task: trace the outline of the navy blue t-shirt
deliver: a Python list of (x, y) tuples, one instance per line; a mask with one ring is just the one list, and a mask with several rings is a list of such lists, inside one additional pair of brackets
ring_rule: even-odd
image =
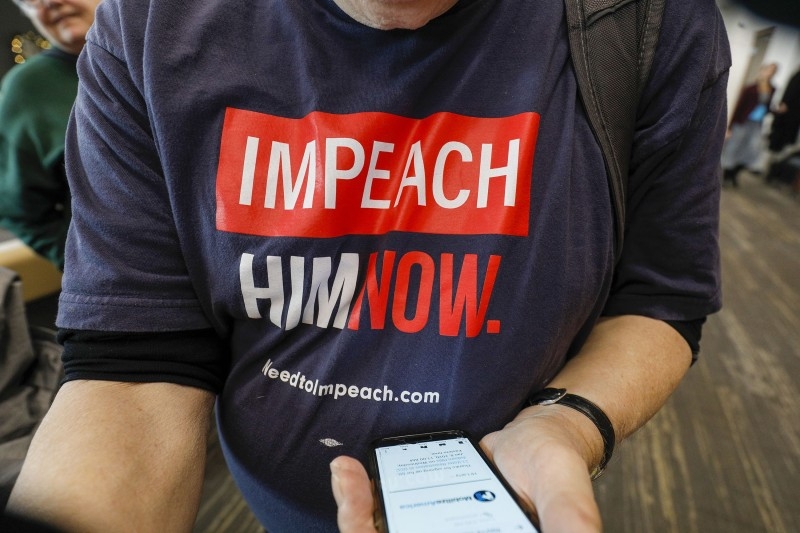
[[(246, 5), (210, 0), (189, 9), (172, 2), (106, 2), (100, 8), (79, 65), (81, 85), (69, 133), (67, 161), (74, 204), (58, 323), (61, 328), (138, 333), (175, 332), (213, 329), (229, 348), (219, 355), (231, 359), (217, 403), (220, 435), (234, 478), (268, 531), (335, 531), (335, 506), (330, 492), (328, 462), (342, 453), (364, 459), (367, 443), (381, 436), (460, 427), (479, 437), (511, 421), (529, 394), (543, 387), (578, 349), (600, 314), (638, 314), (666, 320), (693, 320), (719, 308), (717, 156), (725, 126), (724, 91), (729, 60), (722, 22), (712, 0), (667, 1), (661, 42), (640, 111), (632, 160), (625, 246), (616, 270), (612, 210), (602, 157), (580, 104), (569, 55), (562, 1), (464, 0), (419, 30), (378, 31), (355, 22), (329, 0), (265, 1)], [(163, 379), (172, 354), (166, 349), (157, 363), (140, 362), (130, 380)], [(102, 370), (82, 370), (71, 375), (104, 379)]]

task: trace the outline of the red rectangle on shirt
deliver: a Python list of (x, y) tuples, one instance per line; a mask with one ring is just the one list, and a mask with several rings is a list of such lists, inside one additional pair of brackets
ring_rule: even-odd
[(218, 230), (264, 236), (331, 237), (353, 234), (382, 234), (393, 231), (463, 235), (489, 234), (528, 235), (532, 170), (540, 116), (532, 112), (501, 118), (477, 118), (442, 112), (419, 120), (378, 112), (339, 114), (315, 112), (296, 120), (243, 110), (228, 108), (223, 127), (216, 186)]

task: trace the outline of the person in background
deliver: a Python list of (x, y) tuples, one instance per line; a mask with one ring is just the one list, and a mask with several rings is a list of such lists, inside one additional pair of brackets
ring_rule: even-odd
[[(651, 77), (643, 87), (631, 157), (624, 245), (618, 250), (603, 156), (582, 108), (572, 65), (563, 0), (280, 0), (195, 2), (104, 0), (78, 64), (81, 81), (67, 140), (67, 164), (73, 202), (58, 323), (67, 379), (37, 433), (9, 503), (9, 510), (75, 531), (190, 531), (199, 505), (210, 416), (215, 402), (220, 440), (234, 479), (267, 532), (374, 532), (372, 494), (364, 466), (369, 442), (378, 437), (458, 428), (473, 434), (549, 533), (598, 533), (602, 524), (590, 481), (611, 454), (606, 433), (621, 441), (651, 418), (679, 383), (698, 351), (703, 320), (721, 307), (718, 241), (720, 152), (726, 128), (725, 93), (730, 56), (722, 19), (713, 0), (666, 1)], [(563, 389), (590, 402), (610, 420), (608, 434), (586, 414), (542, 397), (544, 387)]]
[(773, 111), (774, 117), (770, 132), (768, 148), (775, 157), (779, 157), (785, 148), (796, 144), (800, 127), (800, 71), (797, 71), (790, 79), (784, 91), (779, 104)]
[(730, 182), (734, 187), (738, 187), (738, 174), (742, 169), (752, 167), (759, 159), (761, 152), (761, 131), (764, 118), (770, 111), (771, 100), (776, 90), (771, 81), (777, 70), (778, 66), (774, 62), (761, 66), (756, 81), (742, 90), (730, 121), (721, 157), (721, 162), (723, 170), (723, 183)]
[(78, 79), (76, 68), (77, 58), (84, 46), (87, 31), (94, 21), (95, 9), (101, 0), (13, 0), (41, 35), (51, 43), (52, 48), (30, 58), (26, 62), (11, 69), (3, 79), (0, 88), (0, 197), (0, 225), (12, 232), (35, 251), (63, 269), (65, 240), (70, 219), (70, 195), (64, 168), (64, 150), (67, 122), (77, 93)]

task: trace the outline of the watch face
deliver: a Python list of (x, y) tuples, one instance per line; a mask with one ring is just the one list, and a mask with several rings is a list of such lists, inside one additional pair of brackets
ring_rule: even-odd
[(558, 402), (566, 393), (566, 389), (560, 388), (546, 388), (537, 393), (531, 400), (531, 405), (549, 405)]

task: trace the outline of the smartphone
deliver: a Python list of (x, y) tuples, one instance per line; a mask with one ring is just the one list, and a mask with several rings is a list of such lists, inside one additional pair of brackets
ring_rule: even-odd
[(369, 464), (379, 502), (376, 521), (379, 530), (388, 533), (469, 533), (488, 532), (539, 533), (537, 529), (508, 484), (472, 438), (462, 430), (447, 431), (378, 439), (372, 443)]

